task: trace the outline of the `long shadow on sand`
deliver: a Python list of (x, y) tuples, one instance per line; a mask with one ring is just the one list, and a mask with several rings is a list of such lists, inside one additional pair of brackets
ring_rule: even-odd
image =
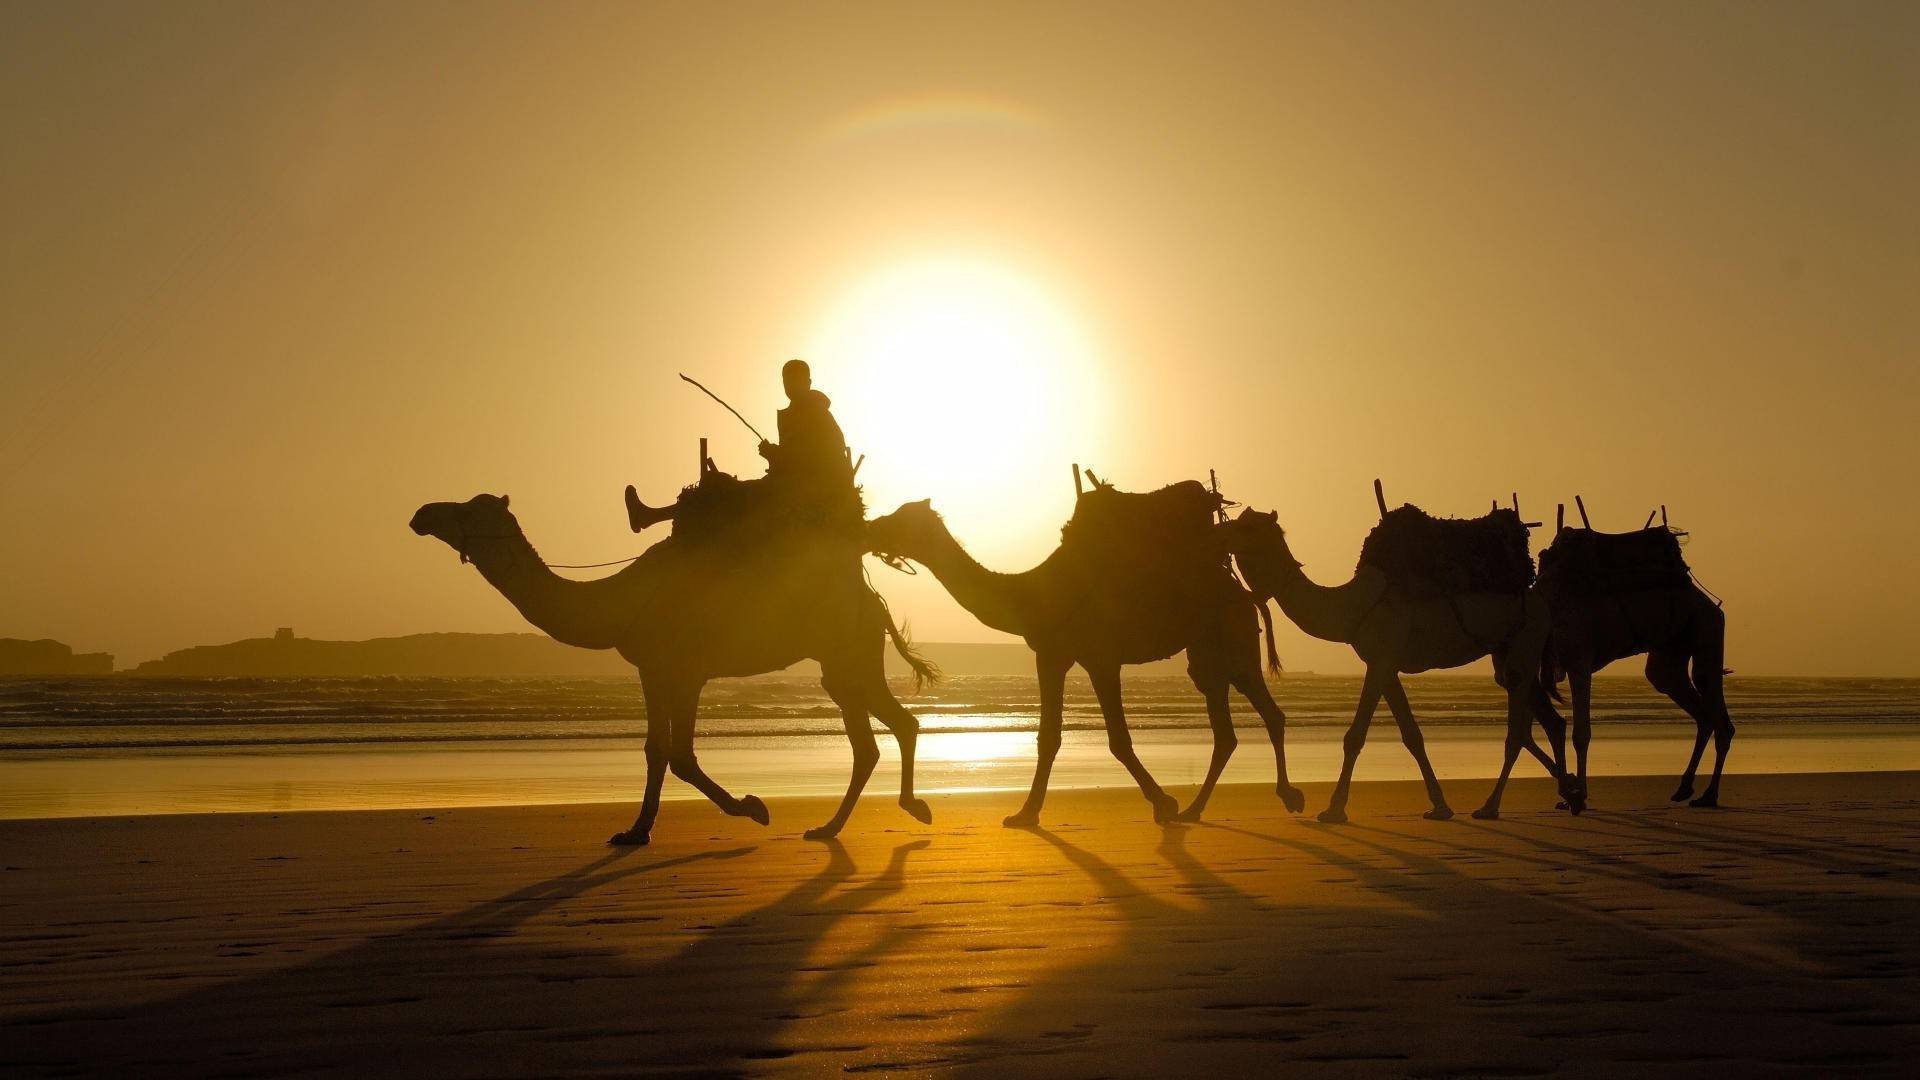
[(582, 947), (588, 936), (571, 928), (563, 937), (528, 925), (536, 916), (637, 875), (658, 874), (696, 862), (745, 856), (751, 847), (646, 861), (640, 853), (615, 852), (560, 876), (299, 966), (209, 987), (116, 1013), (50, 1012), (26, 1019), (3, 1056), (14, 1068), (67, 1075), (82, 1072), (128, 1075), (270, 1075), (312, 1070), (347, 1075), (479, 1076), (671, 1070), (684, 1075), (728, 1075), (752, 1062), (779, 1059), (794, 1051), (782, 1042), (792, 1025), (841, 1009), (851, 973), (881, 963), (902, 936), (892, 932), (829, 965), (814, 964), (816, 948), (835, 926), (901, 890), (908, 855), (930, 842), (923, 840), (896, 846), (883, 873), (849, 888), (859, 871), (841, 844), (829, 842), (826, 866), (772, 902), (717, 925), (687, 928), (698, 936), (668, 957), (647, 961), (622, 950), (617, 923), (657, 918), (639, 913), (606, 919), (605, 945)]
[[(1747, 1073), (1840, 1066), (1893, 1071), (1917, 1015), (1910, 1002), (1882, 987), (1836, 984), (1830, 973), (1782, 970), (1766, 956), (1718, 947), (1708, 926), (1649, 929), (1626, 917), (1660, 875), (1615, 868), (1628, 893), (1599, 903), (1537, 891), (1544, 868), (1523, 853), (1511, 876), (1485, 864), (1515, 858), (1511, 850), (1481, 850), (1467, 830), (1425, 824), (1440, 854), (1428, 855), (1380, 841), (1393, 835), (1301, 827), (1298, 838), (1220, 826), (1168, 831), (1149, 859), (1118, 866), (1052, 832), (1032, 833), (1090, 880), (1100, 906), (1062, 915), (1111, 923), (1110, 940), (1069, 964), (1055, 966), (976, 1025), (972, 1036), (921, 1063), (979, 1077), (1020, 1074), (1237, 1075), (1251, 1069), (1416, 1071), (1423, 1076), (1692, 1071), (1717, 1066)], [(1267, 842), (1276, 855), (1238, 859), (1221, 873), (1205, 865), (1206, 841), (1217, 831)], [(1763, 910), (1772, 897), (1758, 893), (1722, 898)], [(1226, 879), (1274, 884), (1263, 893)]]

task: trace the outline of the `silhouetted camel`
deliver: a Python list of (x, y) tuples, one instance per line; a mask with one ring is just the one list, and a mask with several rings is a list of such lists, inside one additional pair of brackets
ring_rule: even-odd
[(1285, 614), (1310, 636), (1351, 645), (1367, 667), (1355, 718), (1345, 738), (1342, 771), (1328, 808), (1318, 816), (1322, 822), (1343, 822), (1353, 770), (1379, 700), (1384, 697), (1396, 719), (1404, 744), (1417, 762), (1433, 807), (1423, 816), (1440, 821), (1452, 817), (1398, 675), (1466, 665), (1491, 654), (1498, 683), (1508, 692), (1508, 725), (1502, 771), (1486, 803), (1472, 815), (1482, 819), (1497, 818), (1504, 788), (1521, 749), (1531, 752), (1554, 776), (1574, 813), (1584, 809), (1584, 790), (1539, 749), (1533, 738), (1531, 707), (1546, 694), (1538, 685), (1538, 666), (1549, 624), (1545, 601), (1532, 589), (1523, 594), (1476, 593), (1415, 599), (1390, 590), (1386, 576), (1374, 566), (1362, 566), (1347, 584), (1329, 587), (1312, 583), (1292, 554), (1274, 514), (1246, 510), (1220, 530), (1257, 599), (1276, 598)]
[(550, 571), (524, 536), (504, 497), (482, 494), (464, 503), (430, 503), (417, 510), (410, 527), (448, 543), (534, 625), (562, 643), (593, 649), (615, 649), (638, 669), (647, 706), (647, 782), (642, 808), (632, 827), (610, 838), (610, 844), (646, 844), (657, 815), (665, 771), (695, 786), (725, 813), (768, 824), (768, 810), (756, 795), (735, 798), (703, 771), (694, 752), (694, 736), (700, 690), (709, 679), (778, 671), (806, 658), (820, 662), (822, 686), (841, 710), (853, 753), (853, 770), (847, 795), (829, 822), (806, 833), (812, 839), (832, 837), (844, 826), (880, 755), (867, 716), (874, 715), (894, 733), (902, 757), (899, 805), (920, 822), (931, 822), (930, 808), (913, 794), (913, 765), (918, 723), (895, 699), (885, 681), (882, 655), (887, 637), (921, 677), (932, 673), (894, 627), (881, 601), (867, 585), (844, 539), (798, 529), (790, 539), (743, 551), (668, 538), (616, 574), (589, 582), (564, 579)]
[[(868, 547), (876, 553), (907, 558), (927, 566), (960, 604), (987, 626), (1021, 636), (1035, 653), (1041, 709), (1036, 770), (1028, 798), (1020, 811), (1004, 820), (1011, 827), (1037, 825), (1061, 735), (1065, 675), (1076, 662), (1088, 673), (1104, 718), (1111, 752), (1128, 770), (1153, 808), (1156, 821), (1199, 819), (1237, 742), (1228, 707), (1228, 687), (1239, 690), (1262, 717), (1276, 754), (1277, 792), (1291, 812), (1304, 808), (1304, 797), (1288, 780), (1284, 746), (1284, 714), (1269, 694), (1261, 672), (1255, 602), (1223, 568), (1159, 610), (1143, 610), (1140, 605), (1157, 602), (1129, 589), (1126, 581), (1102, 582), (1095, 589), (1062, 548), (1028, 571), (1008, 574), (986, 570), (965, 551), (927, 500), (912, 502), (868, 524)], [(1189, 674), (1205, 698), (1213, 739), (1212, 757), (1202, 786), (1185, 812), (1159, 786), (1136, 756), (1125, 721), (1120, 682), (1121, 666), (1166, 659), (1186, 650)]]
[[(1585, 786), (1591, 726), (1592, 675), (1614, 661), (1647, 653), (1645, 675), (1651, 686), (1674, 701), (1696, 724), (1696, 741), (1672, 801), (1689, 800), (1705, 746), (1711, 736), (1716, 753), (1711, 782), (1691, 806), (1716, 808), (1723, 767), (1734, 733), (1724, 696), (1725, 616), (1720, 607), (1688, 579), (1665, 585), (1585, 590), (1558, 589), (1554, 577), (1543, 571), (1541, 586), (1549, 602), (1551, 629), (1542, 659), (1541, 682), (1552, 693), (1559, 673), (1565, 673), (1572, 696), (1572, 733), (1578, 781)], [(1566, 724), (1551, 704), (1542, 702), (1540, 717), (1558, 761), (1565, 765)]]

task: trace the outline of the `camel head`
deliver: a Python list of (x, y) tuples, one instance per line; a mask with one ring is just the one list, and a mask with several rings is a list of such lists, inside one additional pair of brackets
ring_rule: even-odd
[(946, 528), (940, 516), (931, 506), (930, 499), (906, 503), (893, 512), (868, 522), (866, 528), (867, 550), (891, 564), (904, 559), (922, 560), (924, 555), (946, 537)]
[(417, 535), (432, 536), (447, 544), (460, 554), (462, 563), (469, 561), (476, 544), (487, 540), (518, 539), (523, 535), (514, 516), (509, 512), (509, 497), (481, 494), (463, 503), (439, 502), (424, 504), (413, 515), (409, 525)]
[(1277, 523), (1277, 512), (1260, 512), (1247, 507), (1239, 515), (1219, 528), (1227, 549), (1234, 557), (1257, 594), (1263, 591), (1259, 583), (1273, 580), (1280, 572), (1291, 572), (1302, 565), (1292, 554), (1283, 530)]

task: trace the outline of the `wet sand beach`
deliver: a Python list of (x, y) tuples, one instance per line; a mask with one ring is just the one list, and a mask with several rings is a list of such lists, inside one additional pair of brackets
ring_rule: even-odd
[[(862, 803), (841, 843), (805, 842), (798, 832), (829, 815), (829, 799), (773, 799), (771, 829), (688, 802), (667, 807), (651, 847), (617, 851), (600, 845), (633, 811), (619, 804), (0, 821), (0, 1063), (10, 1075), (465, 1075), (540, 1074), (1072, 1076), (1295, 1075), (1782, 1075), (1840, 1069), (1893, 1076), (1920, 1034), (1920, 774), (1739, 776), (1720, 812), (1669, 806), (1670, 778), (1602, 778), (1586, 817), (1556, 813), (1545, 781), (1518, 781), (1501, 822), (1469, 820), (1486, 783), (1454, 781), (1455, 821), (1424, 822), (1417, 784), (1359, 784), (1346, 827), (1290, 818), (1262, 785), (1223, 787), (1204, 826), (1160, 829), (1132, 790), (1061, 790), (1050, 798), (1042, 831), (1004, 830), (998, 821), (1018, 800), (1005, 793), (939, 794), (927, 827), (877, 797)], [(1309, 809), (1325, 805), (1327, 785), (1308, 785)]]

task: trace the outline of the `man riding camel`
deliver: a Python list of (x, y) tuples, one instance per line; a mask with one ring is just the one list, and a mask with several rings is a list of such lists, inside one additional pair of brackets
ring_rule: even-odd
[[(853, 471), (843, 433), (831, 413), (829, 397), (812, 387), (810, 369), (805, 360), (793, 359), (782, 367), (782, 382), (790, 404), (777, 412), (778, 443), (762, 440), (757, 451), (769, 462), (765, 480), (747, 482), (768, 484), (767, 494), (797, 508), (810, 505), (826, 512), (825, 518), (851, 505), (856, 523), (861, 517), (853, 484)], [(640, 532), (652, 523), (675, 518), (677, 506), (647, 507), (639, 498), (634, 486), (625, 489), (625, 502), (631, 531)]]
[(810, 367), (804, 360), (794, 359), (782, 366), (782, 382), (790, 404), (776, 413), (779, 444), (762, 440), (757, 451), (769, 462), (769, 478), (790, 479), (808, 486), (835, 486), (852, 483), (852, 471), (842, 430), (830, 412), (830, 399), (811, 385)]

